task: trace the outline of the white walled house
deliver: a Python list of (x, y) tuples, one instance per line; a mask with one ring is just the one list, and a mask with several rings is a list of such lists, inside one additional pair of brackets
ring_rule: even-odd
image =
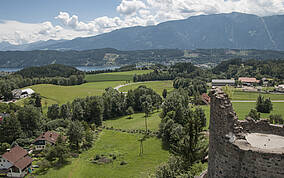
[(0, 165), (0, 169), (3, 173), (5, 171), (6, 176), (9, 177), (23, 177), (28, 174), (31, 170), (32, 162), (33, 161), (31, 157), (28, 156), (28, 152), (24, 149), (18, 146), (15, 146), (9, 151), (3, 154), (0, 159), (1, 160)]
[(46, 145), (54, 145), (56, 142), (59, 135), (58, 133), (50, 131), (48, 131), (44, 133), (37, 138), (36, 139), (33, 144), (35, 145), (35, 150), (41, 150), (45, 149)]

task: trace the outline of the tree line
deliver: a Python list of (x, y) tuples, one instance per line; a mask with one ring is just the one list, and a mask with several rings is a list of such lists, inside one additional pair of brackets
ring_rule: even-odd
[(41, 98), (37, 93), (25, 103), (23, 107), (12, 104), (7, 104), (1, 103), (0, 106), (1, 112), (9, 113), (10, 115), (4, 118), (4, 119), (0, 125), (0, 143), (14, 144), (16, 143), (22, 146), (26, 146), (31, 144), (33, 139), (40, 135), (44, 131), (53, 130), (67, 134), (70, 138), (72, 134), (76, 133), (77, 136), (73, 136), (73, 141), (69, 140), (76, 149), (81, 145), (82, 138), (77, 135), (84, 135), (83, 130), (81, 126), (94, 128), (101, 126), (103, 120), (113, 119), (113, 118), (130, 114), (129, 109), (138, 112), (160, 108), (163, 99), (155, 92), (151, 89), (144, 86), (141, 86), (136, 89), (129, 91), (129, 93), (125, 95), (112, 88), (107, 88), (105, 93), (101, 96), (95, 96), (75, 99), (73, 102), (64, 104), (60, 106), (56, 104), (54, 104), (49, 107), (46, 115), (43, 114), (41, 108)]
[(160, 165), (156, 171), (156, 177), (162, 177), (160, 178), (169, 177), (193, 177), (196, 173), (196, 169), (203, 169), (202, 166), (204, 167), (204, 165), (200, 163), (203, 160), (207, 153), (208, 143), (203, 134), (202, 133), (206, 125), (206, 119), (204, 111), (200, 108), (192, 108), (189, 106), (190, 100), (187, 91), (181, 88), (180, 88), (168, 94), (162, 106), (161, 121), (159, 128), (159, 134), (162, 139), (164, 147), (168, 148), (172, 155), (168, 162)]

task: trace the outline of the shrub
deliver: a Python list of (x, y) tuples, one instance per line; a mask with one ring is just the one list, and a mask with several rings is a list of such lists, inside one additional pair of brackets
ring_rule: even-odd
[(260, 118), (260, 113), (258, 113), (256, 109), (251, 109), (248, 115), (246, 116), (253, 118), (255, 120), (259, 120)]

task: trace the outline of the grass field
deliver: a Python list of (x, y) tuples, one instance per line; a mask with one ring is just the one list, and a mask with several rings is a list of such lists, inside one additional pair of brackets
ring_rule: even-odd
[(47, 101), (47, 105), (54, 104), (54, 103), (61, 104), (67, 103), (68, 101), (72, 101), (76, 98), (80, 98), (88, 96), (101, 95), (105, 90), (105, 88), (118, 86), (119, 85), (123, 83), (124, 82), (118, 81), (106, 81), (108, 82), (104, 82), (86, 83), (81, 85), (71, 86), (63, 86), (47, 84), (33, 85), (28, 88), (32, 88), (35, 92), (40, 93), (40, 95), (44, 98), (43, 103), (43, 107), (45, 107), (45, 101)]
[(133, 70), (135, 71), (120, 72), (104, 73), (98, 74), (94, 74), (86, 75), (85, 80), (88, 82), (92, 82), (109, 81), (129, 81), (127, 80), (133, 81), (133, 77), (136, 73), (137, 75), (149, 73), (153, 70)]
[[(144, 147), (144, 152), (143, 156), (139, 156), (139, 150), (140, 144), (137, 140), (142, 136), (137, 134), (132, 134), (110, 131), (103, 131), (93, 147), (90, 150), (86, 151), (79, 156), (79, 158), (72, 160), (71, 164), (67, 165), (60, 169), (51, 169), (44, 175), (37, 176), (35, 177), (44, 178), (90, 178), (94, 177), (103, 178), (109, 178), (113, 177), (117, 178), (140, 177), (148, 177), (149, 174), (153, 174), (157, 166), (161, 163), (167, 161), (169, 155), (168, 151), (162, 149), (162, 144), (160, 140), (156, 138), (149, 138), (143, 143)], [(113, 154), (119, 155), (116, 160), (112, 163), (103, 165), (97, 165), (90, 162), (91, 159), (97, 154), (102, 154), (106, 155), (111, 153), (115, 153)], [(121, 161), (125, 161), (129, 164), (123, 166), (119, 164)]]
[(163, 89), (167, 89), (169, 91), (173, 90), (173, 86), (172, 81), (153, 81), (149, 82), (145, 82), (133, 83), (127, 86), (120, 88), (119, 91), (124, 92), (126, 92), (132, 89), (132, 90), (135, 89), (141, 85), (145, 85), (146, 87), (151, 88), (159, 94), (162, 95), (162, 93)]
[[(257, 103), (233, 103), (233, 107), (238, 116), (239, 119), (245, 119), (246, 115), (250, 112), (251, 109), (255, 108), (256, 104)], [(283, 118), (284, 116), (284, 103), (273, 103), (273, 111), (269, 114), (261, 113), (261, 118), (267, 118), (272, 114), (278, 114), (282, 115)]]
[[(235, 90), (232, 95), (232, 100), (257, 100), (257, 97), (260, 95), (260, 93), (254, 92), (249, 92), (237, 91)], [(265, 97), (263, 98), (270, 98), (272, 100), (284, 100), (284, 94), (261, 94), (261, 95)]]
[[(108, 127), (112, 127), (120, 129), (145, 129), (145, 117), (144, 119), (145, 114), (143, 113), (137, 113), (132, 115), (133, 119), (128, 119), (128, 116), (126, 116), (116, 119), (112, 120), (108, 120), (104, 122), (104, 125)], [(159, 116), (160, 112), (156, 111), (147, 118), (148, 124), (148, 129), (151, 130), (158, 131), (159, 125), (161, 121), (161, 119)]]

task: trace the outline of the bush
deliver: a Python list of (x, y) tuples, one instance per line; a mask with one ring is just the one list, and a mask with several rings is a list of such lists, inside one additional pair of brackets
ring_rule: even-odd
[(270, 120), (270, 123), (273, 124), (283, 124), (284, 122), (284, 121), (281, 115), (275, 114), (276, 115), (271, 115), (269, 116)]
[(259, 120), (260, 118), (260, 113), (258, 113), (256, 109), (251, 109), (248, 115), (246, 116), (253, 118), (255, 120)]
[(265, 113), (269, 113), (273, 110), (273, 106), (271, 101), (269, 97), (269, 99), (266, 99), (264, 100), (263, 96), (259, 95), (258, 99), (257, 100), (256, 109), (258, 112)]

